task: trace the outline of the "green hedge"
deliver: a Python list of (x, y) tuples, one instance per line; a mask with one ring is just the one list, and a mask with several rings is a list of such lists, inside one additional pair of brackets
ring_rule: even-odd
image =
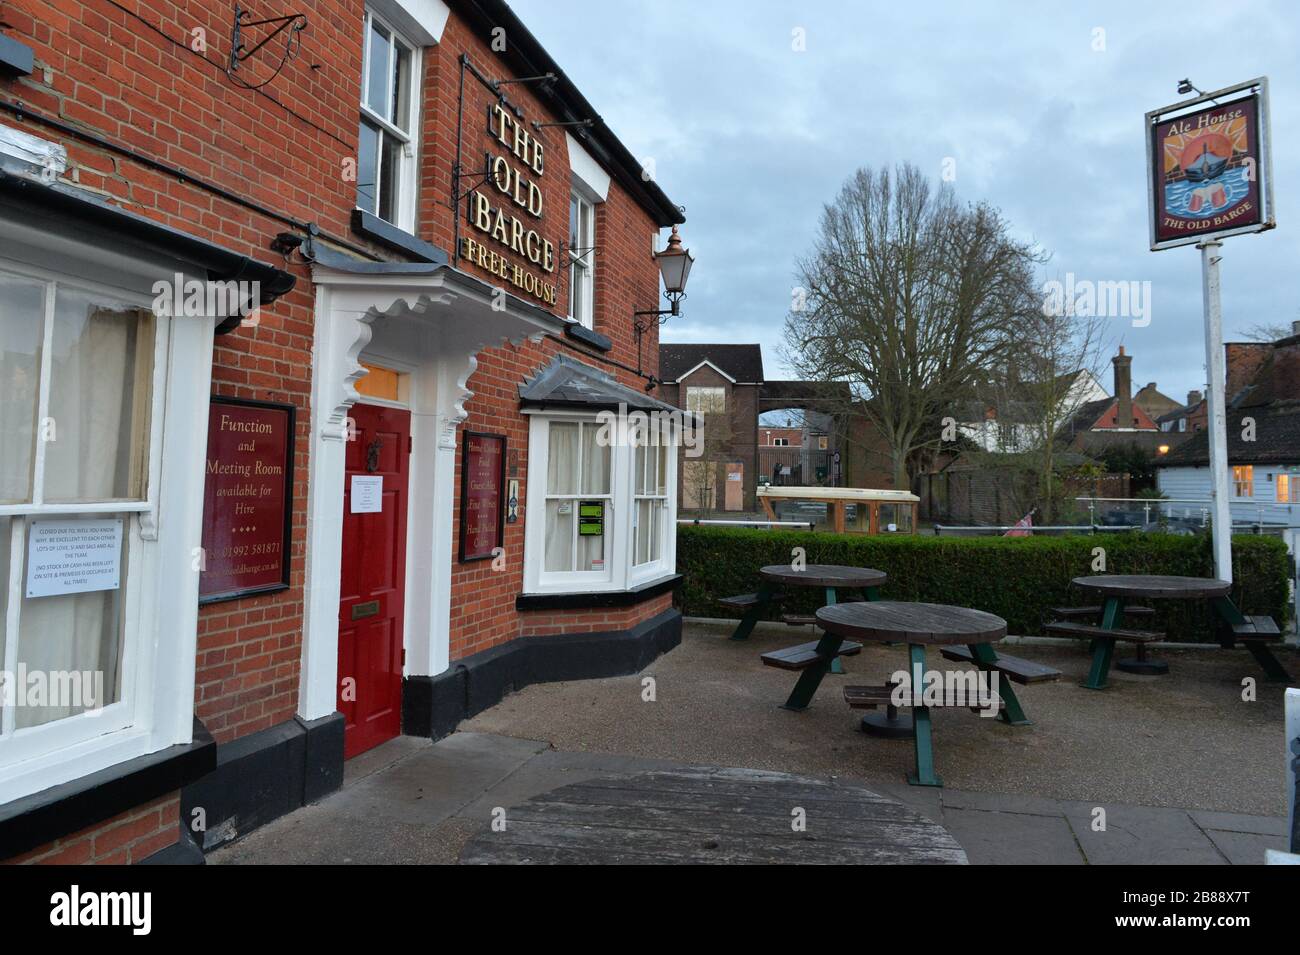
[[(768, 564), (789, 564), (795, 547), (805, 547), (808, 562), (877, 568), (890, 576), (881, 596), (890, 599), (956, 604), (992, 612), (1006, 619), (1011, 634), (1039, 634), (1052, 606), (1086, 604), (1085, 594), (1070, 584), (1071, 578), (1092, 574), (1093, 548), (1106, 548), (1106, 572), (1213, 576), (1209, 537), (1141, 533), (1014, 538), (960, 538), (925, 535), (873, 536), (679, 525), (677, 541), (677, 567), (685, 580), (677, 595), (677, 606), (689, 617), (738, 617), (715, 601), (721, 597), (754, 591), (759, 583), (757, 569)], [(1234, 600), (1246, 613), (1269, 614), (1281, 624), (1287, 619), (1289, 559), (1281, 539), (1261, 536), (1234, 537)], [(1203, 602), (1158, 601), (1155, 626), (1176, 640), (1211, 640), (1208, 611)], [(810, 613), (823, 602), (817, 590), (797, 589), (784, 610)]]

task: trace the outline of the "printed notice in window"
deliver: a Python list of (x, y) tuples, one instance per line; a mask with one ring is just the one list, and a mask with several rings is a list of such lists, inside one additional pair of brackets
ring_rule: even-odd
[(33, 598), (118, 589), (120, 585), (120, 569), (123, 523), (121, 518), (33, 521), (29, 526), (26, 597)]

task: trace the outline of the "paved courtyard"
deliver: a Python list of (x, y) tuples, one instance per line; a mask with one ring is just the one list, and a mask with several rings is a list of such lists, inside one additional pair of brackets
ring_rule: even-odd
[[(687, 767), (739, 767), (793, 773), (860, 785), (912, 807), (950, 831), (973, 863), (1259, 863), (1266, 848), (1285, 848), (1281, 688), (1258, 682), (1256, 702), (1243, 702), (1241, 679), (1261, 675), (1244, 651), (1160, 651), (1172, 664), (1167, 678), (1115, 674), (1113, 688), (1101, 693), (1077, 687), (1088, 661), (1082, 649), (1018, 647), (1014, 653), (1056, 666), (1066, 673), (1059, 683), (1030, 686), (1020, 696), (1035, 725), (1012, 728), (961, 710), (936, 713), (936, 761), (945, 789), (907, 787), (902, 778), (912, 759), (911, 742), (869, 738), (856, 729), (857, 716), (840, 701), (845, 683), (882, 681), (900, 665), (902, 648), (871, 647), (847, 661), (848, 675), (828, 677), (810, 710), (796, 714), (776, 708), (792, 684), (793, 674), (760, 666), (758, 652), (798, 641), (799, 630), (761, 627), (746, 644), (730, 643), (722, 628), (691, 624), (680, 647), (634, 676), (529, 687), (475, 718), (439, 743), (402, 737), (349, 762), (344, 790), (271, 824), (209, 857), (210, 863), (251, 862), (451, 863), (471, 837), (489, 827), (495, 811), (575, 782)], [(1099, 809), (1105, 812), (1105, 830), (1094, 828)]]

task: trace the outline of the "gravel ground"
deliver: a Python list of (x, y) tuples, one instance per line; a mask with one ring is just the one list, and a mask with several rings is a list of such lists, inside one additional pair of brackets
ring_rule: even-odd
[[(1285, 814), (1282, 686), (1264, 682), (1262, 672), (1244, 650), (1159, 651), (1172, 667), (1167, 677), (1142, 677), (1112, 671), (1110, 688), (1099, 693), (1078, 686), (1089, 665), (1085, 649), (1021, 646), (1013, 654), (1055, 666), (1065, 674), (1059, 682), (1015, 688), (1034, 726), (1014, 727), (961, 710), (934, 710), (936, 766), (947, 788), (1090, 801), (1273, 815)], [(530, 686), (462, 725), (460, 729), (548, 741), (558, 750), (615, 754), (897, 783), (913, 765), (912, 742), (865, 737), (857, 728), (859, 715), (842, 703), (842, 685), (881, 682), (906, 663), (903, 648), (870, 645), (846, 662), (847, 675), (828, 675), (808, 711), (796, 713), (779, 709), (797, 674), (761, 666), (758, 653), (811, 639), (810, 629), (757, 630), (745, 644), (727, 641), (729, 630), (703, 625), (687, 625), (682, 645), (634, 676)], [(1242, 679), (1256, 679), (1257, 701), (1243, 702)], [(655, 702), (643, 701), (643, 680), (654, 677)], [(1295, 653), (1278, 650), (1289, 670), (1300, 670)], [(947, 663), (930, 650), (930, 665), (961, 666)]]

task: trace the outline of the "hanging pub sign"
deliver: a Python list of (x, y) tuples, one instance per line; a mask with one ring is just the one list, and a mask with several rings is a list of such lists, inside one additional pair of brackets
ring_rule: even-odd
[(1270, 229), (1275, 225), (1273, 218), (1267, 80), (1262, 78), (1146, 113), (1150, 242), (1152, 251), (1216, 238)]
[(493, 557), (496, 549), (503, 546), (506, 436), (466, 431), (462, 459), (459, 558), (461, 563)]
[(289, 548), (291, 527), (295, 406), (213, 396), (210, 406), (205, 482), (199, 595), (201, 604), (282, 590), (289, 586)]

